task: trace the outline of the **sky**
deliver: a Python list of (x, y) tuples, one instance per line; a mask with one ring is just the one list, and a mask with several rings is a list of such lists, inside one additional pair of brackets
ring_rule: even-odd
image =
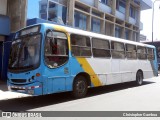
[[(145, 35), (146, 37), (147, 35), (147, 40), (150, 41), (152, 40), (152, 12), (153, 10), (151, 9), (147, 10), (141, 11), (141, 21), (143, 24), (143, 31), (142, 29), (141, 34)], [(154, 5), (154, 17), (153, 34), (154, 38), (153, 40), (160, 40), (160, 1), (156, 1)], [(153, 1), (155, 0), (151, 0)]]
[(27, 18), (29, 19), (34, 18), (39, 18), (39, 1), (41, 0), (28, 0), (28, 5), (29, 9), (27, 9), (28, 11), (26, 12), (31, 14), (27, 14)]

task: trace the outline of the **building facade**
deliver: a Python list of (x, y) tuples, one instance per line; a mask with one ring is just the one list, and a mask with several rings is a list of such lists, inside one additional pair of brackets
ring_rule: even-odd
[(142, 30), (143, 25), (140, 21), (140, 13), (142, 10), (151, 9), (152, 7), (152, 1), (150, 0), (39, 0), (39, 18), (40, 18), (68, 25), (76, 28), (94, 32), (107, 35), (121, 38), (134, 41), (139, 41), (140, 31), (141, 30)]
[(140, 35), (140, 42), (146, 41), (147, 39), (147, 37), (145, 35), (141, 34)]
[(21, 28), (26, 26), (26, 18), (27, 0), (0, 0), (0, 80), (5, 79), (6, 79), (7, 73), (6, 75), (7, 71), (8, 59), (10, 50), (11, 42), (9, 42), (9, 38), (11, 34), (12, 33), (16, 31)]
[[(6, 36), (10, 35), (11, 32), (14, 32), (21, 28), (26, 26), (26, 18), (27, 12), (26, 14), (27, 4), (27, 0), (0, 0), (0, 20), (1, 24), (0, 25), (3, 25), (3, 29), (2, 26), (1, 26), (0, 30), (0, 34), (1, 38)], [(1, 40), (3, 39), (0, 40), (2, 41), (5, 39)]]

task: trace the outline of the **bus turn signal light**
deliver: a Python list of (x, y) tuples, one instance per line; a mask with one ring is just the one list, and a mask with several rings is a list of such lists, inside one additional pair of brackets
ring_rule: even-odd
[(42, 75), (40, 73), (36, 73), (36, 76), (39, 77)]

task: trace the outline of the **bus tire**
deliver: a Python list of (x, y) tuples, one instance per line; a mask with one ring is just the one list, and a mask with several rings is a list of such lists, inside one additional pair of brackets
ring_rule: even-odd
[(77, 76), (79, 77), (76, 77), (74, 82), (73, 85), (73, 90), (72, 95), (76, 98), (82, 98), (86, 96), (88, 88), (86, 78), (82, 76)]
[(138, 85), (138, 86), (142, 85), (143, 81), (143, 73), (140, 71), (138, 71), (136, 75), (136, 85)]

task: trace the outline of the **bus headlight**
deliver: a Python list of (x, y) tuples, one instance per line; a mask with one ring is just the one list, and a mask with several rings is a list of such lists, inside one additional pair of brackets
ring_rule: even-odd
[(30, 82), (32, 82), (32, 79), (27, 80)]

